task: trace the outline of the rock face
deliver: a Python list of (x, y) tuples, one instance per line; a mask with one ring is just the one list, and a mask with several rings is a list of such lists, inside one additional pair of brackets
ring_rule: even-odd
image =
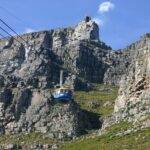
[[(109, 52), (111, 48), (107, 46), (102, 42), (99, 41), (99, 29), (97, 24), (92, 21), (90, 17), (86, 17), (84, 21), (80, 22), (77, 26), (70, 28), (51, 30), (49, 31), (37, 32), (20, 36), (24, 39), (24, 41), (18, 37), (13, 37), (8, 40), (0, 40), (0, 73), (4, 79), (5, 85), (14, 82), (18, 86), (23, 84), (35, 87), (46, 88), (53, 86), (53, 84), (59, 83), (59, 77), (60, 67), (67, 71), (65, 73), (65, 78), (69, 77), (69, 74), (74, 75), (75, 81), (78, 83), (79, 80), (93, 82), (102, 82), (103, 80), (105, 70), (108, 65), (105, 61), (107, 53)], [(16, 39), (17, 39), (23, 43), (21, 45)]]
[(51, 138), (56, 138), (63, 139), (72, 138), (77, 136), (86, 131), (86, 129), (92, 128), (91, 124), (86, 115), (79, 107), (75, 102), (66, 103), (57, 103), (51, 100), (51, 96), (49, 90), (41, 90), (25, 88), (21, 89), (17, 88), (13, 89), (5, 89), (1, 92), (0, 107), (0, 122), (1, 128), (0, 133), (3, 134), (3, 133), (7, 134), (11, 133), (12, 134), (23, 132), (27, 132), (36, 131), (46, 134)]
[(133, 108), (129, 110), (130, 115), (135, 115), (139, 117), (142, 115), (144, 115), (150, 113), (150, 88), (150, 64), (149, 66), (150, 60), (150, 35), (148, 34), (147, 33), (139, 42), (135, 44), (135, 48), (136, 52), (135, 59), (131, 60), (134, 62), (128, 67), (130, 68), (128, 73), (122, 79), (120, 85), (119, 96), (117, 100), (116, 101), (115, 108), (115, 112), (119, 111), (121, 109), (127, 109), (130, 107), (132, 107)]
[(37, 131), (48, 134), (52, 137), (61, 139), (67, 137), (71, 138), (80, 134), (86, 130), (85, 126), (92, 129), (92, 125), (83, 111), (74, 102), (60, 105), (54, 103), (51, 98), (50, 88), (59, 83), (59, 77), (60, 71), (63, 67), (65, 77), (64, 82), (67, 84), (75, 86), (76, 89), (83, 88), (86, 81), (93, 82), (103, 82), (104, 71), (107, 67), (105, 61), (105, 57), (111, 48), (107, 46), (102, 42), (99, 41), (99, 29), (97, 24), (92, 21), (90, 17), (86, 17), (84, 21), (80, 22), (77, 26), (71, 28), (59, 29), (47, 31), (37, 32), (29, 34), (21, 35), (21, 37), (12, 37), (8, 40), (4, 39), (0, 39), (0, 133), (4, 134), (23, 132)]
[(137, 120), (143, 116), (147, 116), (149, 113), (150, 87), (150, 50), (149, 46), (150, 42), (150, 34), (147, 34), (139, 41), (122, 50), (114, 51), (99, 39), (99, 30), (98, 25), (88, 17), (74, 27), (30, 33), (16, 37), (12, 37), (8, 40), (4, 39), (0, 39), (0, 133), (12, 133), (38, 131), (43, 133), (47, 133), (50, 137), (58, 138), (62, 139), (67, 137), (71, 138), (85, 132), (86, 128), (92, 128), (92, 122), (96, 121), (89, 118), (86, 112), (81, 110), (75, 102), (60, 105), (54, 103), (51, 98), (50, 88), (59, 83), (59, 78), (60, 70), (64, 69), (64, 83), (74, 86), (76, 90), (87, 88), (88, 82), (120, 85), (119, 95), (116, 101), (114, 114), (110, 119), (117, 121), (126, 118), (133, 121)]
[(135, 123), (136, 124), (140, 124), (140, 126), (145, 127), (149, 127), (150, 125), (149, 117), (150, 113), (150, 34), (145, 34), (139, 41), (131, 45), (126, 49), (125, 48), (124, 53), (128, 53), (128, 58), (131, 57), (129, 65), (127, 69), (127, 72), (123, 72), (124, 75), (121, 78), (120, 84), (119, 95), (115, 103), (114, 112), (113, 116), (109, 118), (105, 119), (104, 126), (112, 125), (110, 124), (113, 123), (117, 122), (121, 120), (127, 120)]

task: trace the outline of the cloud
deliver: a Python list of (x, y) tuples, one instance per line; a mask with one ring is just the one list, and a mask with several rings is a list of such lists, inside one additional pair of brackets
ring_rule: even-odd
[[(93, 18), (93, 22), (94, 20), (99, 26), (103, 26), (104, 25), (106, 20), (107, 20), (107, 15), (104, 13), (106, 13), (114, 9), (115, 8), (115, 4), (109, 1), (106, 1), (102, 3), (99, 5), (98, 14)], [(99, 16), (101, 15), (99, 14), (104, 14), (104, 15)]]
[(97, 18), (93, 18), (93, 22), (94, 20), (96, 24), (97, 23), (99, 26), (103, 26), (104, 22), (100, 19), (96, 17)]
[(30, 28), (26, 28), (25, 31), (25, 33), (30, 33), (35, 31), (35, 30)]
[(99, 9), (98, 12), (100, 13), (104, 13), (109, 12), (109, 11), (114, 9), (115, 7), (116, 6), (112, 3), (108, 1), (104, 2), (99, 5)]

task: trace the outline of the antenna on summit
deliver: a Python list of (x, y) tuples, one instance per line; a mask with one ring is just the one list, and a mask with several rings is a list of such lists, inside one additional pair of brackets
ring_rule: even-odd
[(86, 15), (84, 20), (86, 21), (84, 22), (90, 22), (88, 21), (92, 20), (90, 16)]

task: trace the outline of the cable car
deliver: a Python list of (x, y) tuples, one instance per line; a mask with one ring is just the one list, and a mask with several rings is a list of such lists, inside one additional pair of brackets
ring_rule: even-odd
[(73, 88), (72, 88), (68, 86), (63, 86), (63, 72), (61, 69), (60, 76), (60, 84), (59, 88), (56, 88), (53, 93), (52, 95), (54, 100), (58, 102), (68, 102), (73, 100), (73, 95), (74, 91)]
[(60, 102), (58, 101), (62, 102), (60, 101), (66, 102), (74, 100), (73, 99), (73, 91), (69, 88), (64, 87), (60, 87), (60, 88), (55, 90), (53, 94), (53, 96), (54, 100)]

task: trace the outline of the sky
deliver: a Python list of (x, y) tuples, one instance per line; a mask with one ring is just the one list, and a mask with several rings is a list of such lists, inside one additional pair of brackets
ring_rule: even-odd
[[(150, 0), (0, 0), (0, 18), (9, 24), (18, 33), (23, 33), (35, 31), (45, 30), (58, 28), (72, 26), (76, 25), (79, 21), (83, 20), (86, 15), (90, 16), (99, 24), (100, 30), (100, 39), (108, 45), (110, 45), (113, 49), (117, 49), (124, 48), (133, 42), (137, 40), (145, 33), (150, 31)], [(0, 26), (4, 26), (0, 22)], [(4, 33), (0, 29), (0, 33)]]

